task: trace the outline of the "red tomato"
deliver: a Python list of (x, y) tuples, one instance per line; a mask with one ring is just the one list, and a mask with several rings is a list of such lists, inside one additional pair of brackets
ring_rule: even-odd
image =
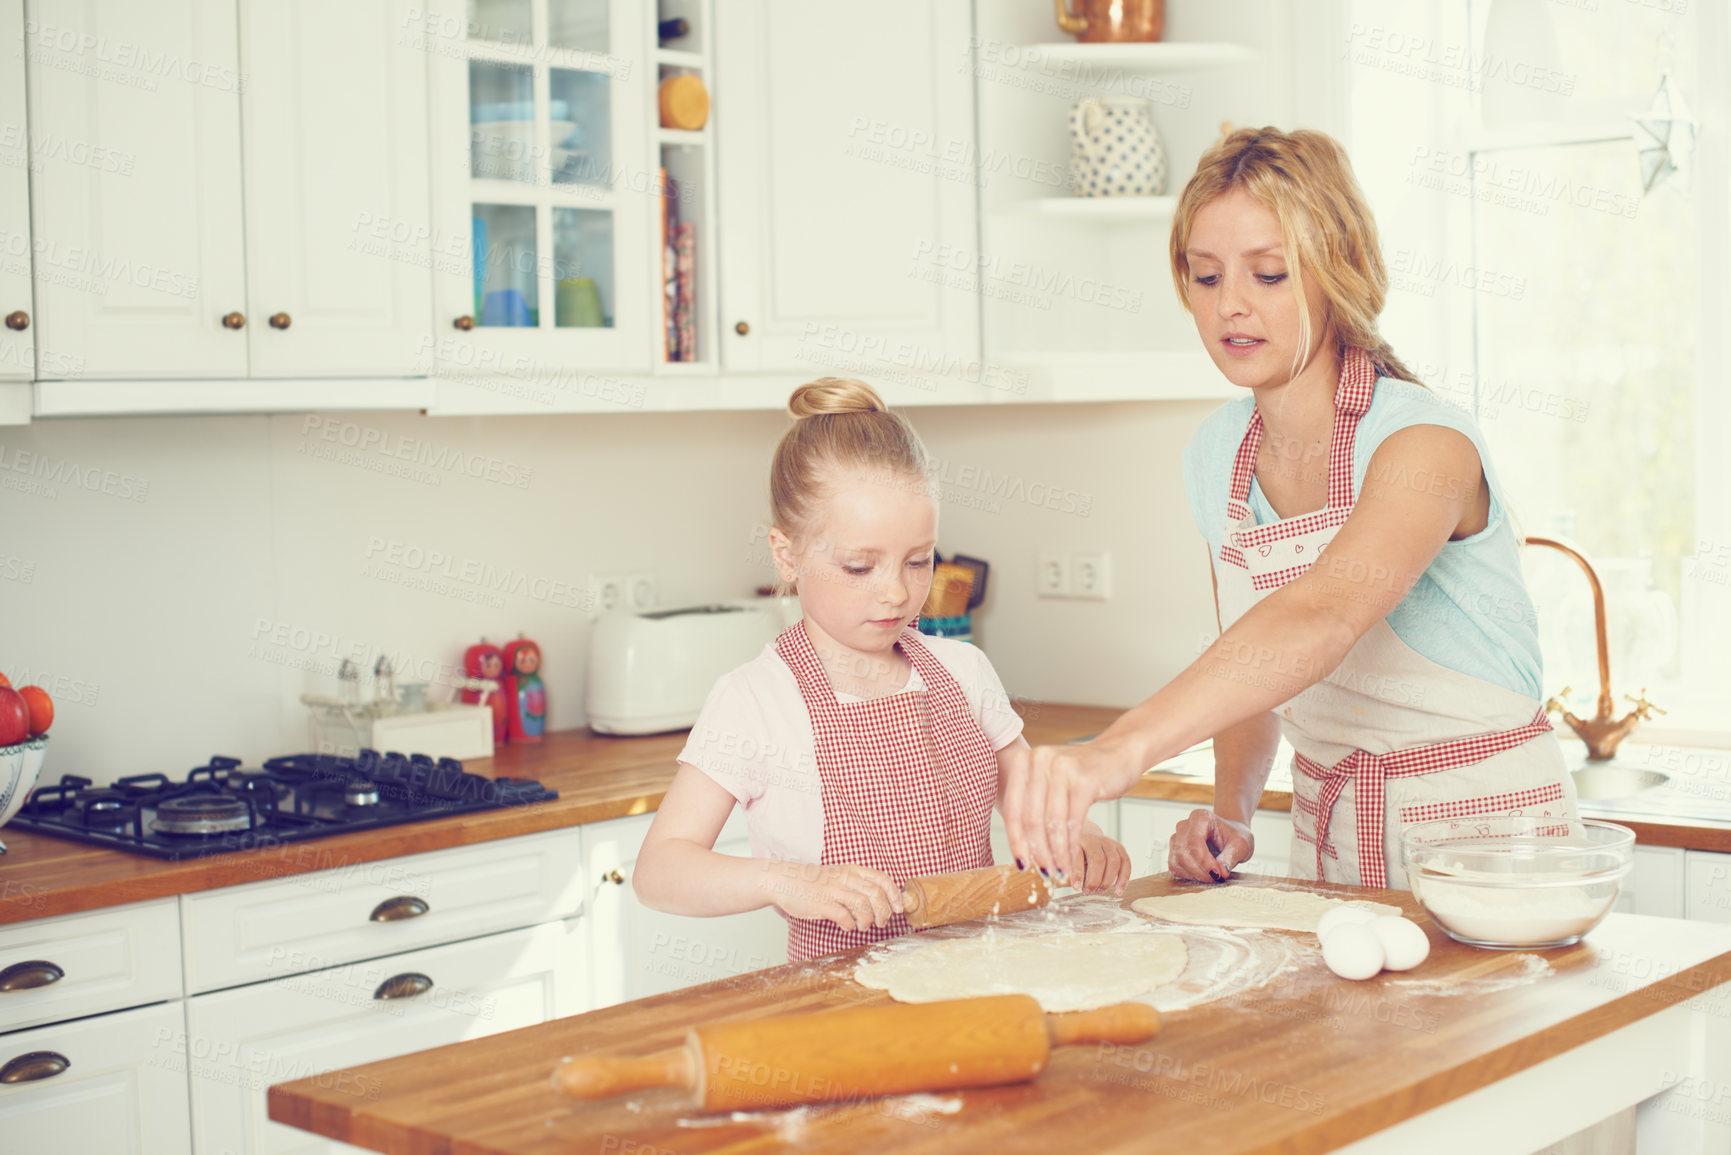
[(15, 690), (9, 687), (0, 687), (0, 748), (22, 743), (29, 735), (29, 712), (24, 698)]
[(28, 724), (30, 736), (35, 737), (48, 731), (54, 719), (54, 705), (48, 693), (38, 686), (26, 686), (17, 691), (24, 700), (28, 711)]

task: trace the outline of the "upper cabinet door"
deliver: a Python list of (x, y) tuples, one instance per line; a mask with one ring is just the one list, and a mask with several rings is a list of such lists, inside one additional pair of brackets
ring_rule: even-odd
[(430, 9), (415, 30), (433, 68), (433, 180), (439, 226), (435, 231), (435, 359), (438, 373), (465, 378), (508, 399), (525, 379), (554, 392), (589, 370), (646, 370), (650, 363), (652, 306), (659, 323), (659, 305), (651, 287), (650, 222), (659, 205), (659, 177), (648, 158), (647, 93), (653, 66), (647, 56), (653, 7), (638, 0), (470, 0), (467, 15)]
[(932, 371), (978, 358), (978, 293), (920, 278), (938, 252), (970, 253), (977, 246), (969, 6), (966, 0), (876, 0), (868, 5), (786, 0), (727, 0), (716, 5), (718, 195), (724, 220), (720, 259), (723, 361), (727, 370), (783, 369), (849, 373), (871, 378), (880, 358), (883, 372)]
[[(30, 161), (23, 68), (15, 66), (0, 68), (0, 380), (31, 380), (34, 376), (33, 309), (31, 294), (31, 259), (28, 175)], [(0, 0), (0, 58), (22, 62), (24, 23), (22, 0)]]
[(248, 296), (256, 315), (247, 323), (251, 376), (424, 376), (432, 321), (431, 221), (428, 176), (427, 54), (412, 35), (419, 6), (388, 0), (294, 0), (241, 0), (240, 36), (247, 81), (242, 99)]
[(245, 327), (263, 321), (247, 315), (243, 250), (239, 107), (244, 79), (237, 65), (235, 0), (29, 0), (25, 41), (34, 172), (32, 197), (36, 315), (41, 378), (245, 377), (248, 367)]

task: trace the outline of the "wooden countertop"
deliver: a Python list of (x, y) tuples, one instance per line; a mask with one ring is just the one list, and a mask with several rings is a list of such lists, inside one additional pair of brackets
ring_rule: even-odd
[[(709, 1022), (889, 1001), (850, 980), (857, 952), (779, 968), (270, 1088), (269, 1117), (323, 1136), (385, 1152), (538, 1155), (574, 1151), (789, 1151), (825, 1153), (889, 1150), (1000, 1153), (1008, 1151), (1146, 1152), (1157, 1135), (1161, 1150), (1206, 1150), (1216, 1155), (1319, 1152), (1362, 1138), (1531, 1067), (1731, 980), (1731, 927), (1613, 914), (1582, 945), (1541, 952), (1489, 952), (1454, 944), (1419, 912), (1410, 894), (1308, 885), (1399, 905), (1428, 928), (1433, 952), (1418, 971), (1353, 983), (1333, 977), (1307, 944), (1296, 971), (1236, 997), (1167, 1015), (1161, 1035), (1144, 1047), (1065, 1047), (1033, 1084), (940, 1093), (935, 1100), (906, 1099), (719, 1118), (699, 1117), (667, 1089), (589, 1105), (565, 1099), (548, 1084), (561, 1059), (583, 1053), (642, 1054), (679, 1044), (688, 1027)], [(1163, 875), (1132, 882), (1124, 900), (1187, 889)]]
[[(506, 776), (539, 780), (560, 794), (553, 802), (410, 824), (174, 863), (8, 827), (0, 829), (8, 853), (0, 857), (0, 924), (123, 904), (483, 842), (654, 811), (672, 780), (685, 732), (633, 738), (609, 737), (583, 729), (552, 733), (540, 743), (503, 747), (494, 757), (467, 761), (464, 769), (487, 777)], [(1028, 739), (1037, 744), (1051, 744), (1098, 732), (1121, 712), (1116, 709), (1019, 701)]]
[[(10, 852), (0, 857), (0, 925), (460, 846), (654, 811), (671, 781), (685, 732), (634, 738), (608, 737), (580, 729), (553, 733), (540, 743), (502, 748), (493, 758), (470, 760), (465, 769), (489, 777), (501, 775), (539, 780), (560, 793), (555, 802), (424, 822), (196, 860), (170, 862), (5, 827), (0, 834)], [(1031, 744), (1057, 744), (1099, 732), (1122, 712), (1115, 708), (1022, 701), (1016, 704)], [(1635, 831), (1641, 844), (1731, 852), (1731, 823), (1610, 816)], [(1213, 787), (1210, 781), (1150, 772), (1125, 797), (1210, 805)], [(1264, 810), (1291, 810), (1291, 792), (1269, 789), (1259, 803)]]

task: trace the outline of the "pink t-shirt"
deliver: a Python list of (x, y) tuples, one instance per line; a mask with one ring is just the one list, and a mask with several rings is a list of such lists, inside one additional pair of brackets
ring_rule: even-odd
[[(821, 786), (810, 719), (794, 675), (771, 644), (758, 657), (721, 677), (709, 694), (678, 761), (697, 767), (733, 795), (745, 809), (754, 856), (814, 864), (821, 861), (823, 838)], [(921, 641), (958, 684), (992, 749), (1000, 750), (1020, 737), (1023, 726), (986, 655), (968, 642), (925, 636)], [(925, 688), (915, 669), (902, 693)], [(836, 694), (842, 704), (862, 701), (854, 695)]]

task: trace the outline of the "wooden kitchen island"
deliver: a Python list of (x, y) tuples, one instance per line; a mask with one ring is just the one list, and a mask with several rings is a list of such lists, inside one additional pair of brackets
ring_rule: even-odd
[[(1446, 940), (1405, 892), (1350, 892), (1401, 906), (1431, 934), (1433, 954), (1418, 970), (1354, 984), (1331, 976), (1304, 935), (1297, 967), (1246, 993), (1167, 1015), (1161, 1035), (1141, 1047), (1085, 1046), (1058, 1050), (1041, 1079), (1029, 1084), (718, 1117), (703, 1117), (666, 1089), (588, 1105), (564, 1098), (548, 1084), (557, 1063), (577, 1054), (639, 1055), (678, 1044), (692, 1024), (884, 1002), (888, 997), (851, 982), (853, 954), (775, 968), (485, 1038), (275, 1086), (268, 1092), (271, 1119), (382, 1152), (522, 1155), (579, 1152), (661, 1155), (713, 1152), (1092, 1152), (1205, 1151), (1211, 1154), (1320, 1151), (1528, 1153), (1643, 1101), (1643, 1151), (1731, 1151), (1731, 928), (1614, 913), (1578, 947), (1529, 952), (1478, 951)], [(1133, 882), (1123, 900), (1190, 889), (1162, 875)]]

